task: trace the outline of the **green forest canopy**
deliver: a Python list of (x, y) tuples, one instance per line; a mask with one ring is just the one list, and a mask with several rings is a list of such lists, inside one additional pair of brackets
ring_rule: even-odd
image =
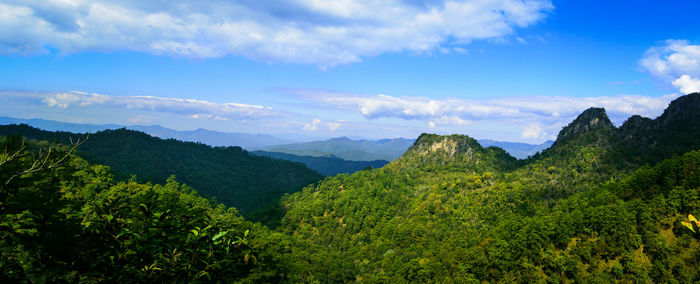
[[(565, 128), (551, 148), (527, 160), (519, 162), (497, 147), (484, 148), (467, 136), (422, 135), (402, 157), (382, 168), (329, 177), (281, 200), (280, 207), (286, 212), (275, 230), (243, 220), (235, 211), (199, 197), (193, 190), (170, 179), (163, 185), (116, 182), (105, 166), (91, 164), (73, 155), (55, 167), (44, 167), (2, 183), (0, 246), (3, 278), (9, 281), (28, 279), (35, 281), (144, 281), (339, 282), (614, 282), (673, 282), (692, 283), (700, 281), (700, 235), (682, 225), (689, 214), (700, 215), (700, 158), (697, 117), (700, 93), (676, 99), (662, 116), (654, 120), (632, 118), (618, 129), (610, 124), (604, 111), (590, 109)], [(58, 149), (52, 161), (71, 149), (45, 142), (28, 142), (23, 149), (20, 136), (4, 137), (0, 181), (7, 180), (44, 159), (47, 148)]]

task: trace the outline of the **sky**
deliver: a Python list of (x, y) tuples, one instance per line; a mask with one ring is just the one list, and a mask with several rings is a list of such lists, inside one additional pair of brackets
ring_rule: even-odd
[(700, 2), (692, 0), (638, 1), (478, 0), (468, 1), (416, 0), (361, 1), (349, 0), (237, 1), (203, 0), (140, 1), (136, 0), (1, 0), (0, 5), (0, 116), (48, 119), (74, 123), (159, 125), (180, 130), (203, 128), (228, 132), (261, 133), (282, 137), (416, 138), (420, 133), (465, 134), (476, 138), (537, 143), (556, 138), (559, 131), (587, 107), (604, 107), (616, 126), (635, 114), (653, 118), (661, 114), (670, 101), (682, 95), (700, 91), (700, 26), (697, 21)]

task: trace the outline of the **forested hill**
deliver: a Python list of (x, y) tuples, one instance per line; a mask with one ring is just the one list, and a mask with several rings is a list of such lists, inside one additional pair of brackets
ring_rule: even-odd
[[(692, 94), (675, 100), (662, 116), (654, 120), (649, 119), (641, 130), (630, 131), (626, 126), (615, 128), (609, 121), (603, 109), (589, 109), (563, 130), (551, 148), (525, 161), (517, 161), (498, 148), (482, 148), (474, 139), (460, 135), (443, 136), (423, 134), (403, 156), (380, 169), (335, 176), (287, 197), (283, 204), (287, 211), (279, 231), (304, 240), (302, 252), (296, 255), (308, 263), (293, 276), (309, 281), (332, 282), (360, 281), (373, 282), (468, 282), (472, 281), (537, 283), (542, 282), (700, 282), (700, 236), (681, 225), (689, 214), (700, 215), (700, 143), (694, 142), (700, 135), (695, 118), (700, 110), (695, 103), (700, 94)], [(631, 157), (630, 140), (625, 140), (625, 132), (633, 140), (646, 139), (654, 144), (644, 145), (644, 157)]]
[(606, 167), (612, 167), (616, 170), (626, 170), (633, 169), (646, 164), (653, 164), (676, 155), (700, 148), (700, 93), (695, 93), (677, 98), (671, 102), (663, 114), (655, 119), (645, 118), (635, 114), (617, 128), (610, 122), (604, 109), (600, 108), (591, 108), (585, 111), (572, 122), (561, 130), (554, 144), (540, 155), (536, 155), (530, 158), (528, 162), (536, 162), (544, 159), (552, 162), (569, 160), (584, 151), (595, 155), (603, 167), (598, 171), (611, 172)]
[(492, 146), (484, 148), (473, 138), (463, 135), (454, 135), (444, 136), (423, 133), (414, 143), (395, 163), (396, 165), (406, 169), (416, 168), (427, 171), (439, 173), (445, 170), (459, 170), (471, 172), (500, 171), (514, 169), (520, 162), (501, 148)]
[[(287, 193), (293, 192), (320, 179), (321, 175), (302, 164), (252, 155), (239, 147), (211, 147), (204, 144), (180, 141), (172, 139), (163, 140), (137, 131), (123, 129), (100, 131), (90, 135), (88, 141), (78, 148), (77, 154), (91, 162), (110, 166), (118, 180), (126, 180), (136, 174), (138, 181), (162, 184), (173, 174), (179, 180), (194, 188), (204, 197), (214, 197), (226, 205), (235, 207), (245, 214), (265, 207), (272, 201)], [(25, 125), (0, 125), (0, 136), (19, 134), (29, 139), (42, 140), (67, 144), (80, 138), (85, 138), (85, 135), (66, 132), (52, 132), (44, 131)]]
[[(337, 283), (354, 282), (377, 283), (700, 283), (700, 229), (690, 214), (700, 217), (700, 150), (698, 122), (700, 93), (677, 98), (658, 119), (634, 117), (617, 129), (610, 123), (604, 109), (588, 109), (561, 131), (553, 147), (526, 160), (517, 160), (498, 147), (483, 147), (469, 136), (422, 134), (401, 157), (381, 168), (328, 177), (282, 198), (277, 208), (283, 216), (275, 229), (247, 222), (234, 212), (198, 197), (192, 190), (169, 178), (164, 185), (115, 182), (106, 166), (89, 164), (79, 157), (62, 158), (68, 148), (11, 136), (0, 140), (0, 219), (0, 272), (5, 282), (150, 282)], [(157, 139), (135, 131), (117, 130), (94, 134), (80, 149), (86, 158), (111, 157), (111, 162), (140, 175), (163, 167), (181, 169), (180, 179), (191, 178), (186, 171), (201, 170), (208, 173), (194, 180), (223, 183), (218, 167), (230, 167), (235, 180), (263, 184), (288, 177), (296, 171), (265, 168), (244, 168), (249, 165), (301, 165), (251, 156), (238, 148), (213, 148), (199, 144)], [(1, 130), (13, 129), (38, 140), (65, 142), (71, 134), (46, 132), (24, 126), (5, 126)], [(238, 175), (240, 168), (252, 181)], [(57, 154), (46, 155), (48, 146)]]

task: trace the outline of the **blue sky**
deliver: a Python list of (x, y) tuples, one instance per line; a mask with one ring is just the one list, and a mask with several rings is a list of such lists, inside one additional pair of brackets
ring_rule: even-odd
[(414, 137), (423, 132), (468, 134), (472, 137), (536, 143), (555, 137), (559, 130), (583, 110), (592, 106), (603, 106), (617, 125), (633, 114), (656, 117), (674, 97), (700, 90), (700, 32), (694, 12), (700, 10), (698, 1), (582, 1), (494, 0), (463, 1), (415, 0), (373, 2), (348, 0), (244, 1), (232, 2), (210, 1), (9, 1), (0, 2), (0, 115), (86, 123), (157, 124), (176, 129), (204, 128), (224, 131), (319, 137), (347, 136), (372, 138)]

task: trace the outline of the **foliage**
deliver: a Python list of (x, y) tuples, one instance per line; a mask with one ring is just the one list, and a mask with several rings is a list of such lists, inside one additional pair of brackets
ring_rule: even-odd
[[(199, 143), (183, 142), (172, 139), (163, 140), (140, 132), (123, 129), (100, 131), (91, 135), (89, 140), (78, 148), (77, 154), (92, 163), (103, 164), (111, 167), (117, 180), (125, 181), (136, 175), (138, 180), (145, 182), (164, 183), (170, 175), (176, 175), (178, 179), (196, 189), (203, 197), (214, 198), (225, 205), (235, 207), (246, 214), (266, 206), (286, 193), (290, 193), (320, 179), (321, 175), (301, 164), (252, 155), (238, 147), (212, 147)], [(42, 140), (67, 144), (73, 139), (85, 136), (66, 132), (52, 132), (44, 131), (25, 125), (0, 125), (0, 135), (9, 135), (20, 134), (29, 139)]]
[[(248, 274), (256, 258), (251, 239), (250, 224), (244, 221), (234, 209), (227, 209), (198, 196), (190, 187), (179, 184), (172, 177), (163, 185), (140, 184), (135, 182), (116, 183), (107, 166), (91, 165), (80, 158), (69, 155), (70, 148), (46, 143), (25, 143), (20, 136), (11, 136), (0, 140), (0, 149), (4, 150), (0, 160), (0, 178), (3, 182), (0, 189), (0, 276), (3, 283), (29, 280), (33, 282), (185, 282), (218, 280), (222, 281), (238, 279)], [(37, 161), (48, 166), (35, 167)], [(18, 173), (23, 173), (16, 178), (8, 178)]]
[[(692, 152), (652, 167), (642, 168), (620, 181), (599, 183), (610, 176), (598, 172), (595, 147), (582, 151), (571, 159), (589, 159), (567, 165), (563, 162), (533, 163), (509, 173), (491, 172), (500, 165), (472, 162), (483, 170), (464, 170), (445, 160), (420, 158), (418, 167), (405, 165), (411, 158), (427, 148), (415, 147), (400, 159), (381, 169), (336, 176), (288, 197), (284, 203), (288, 210), (279, 231), (303, 239), (297, 246), (305, 246), (301, 256), (308, 265), (292, 274), (323, 282), (367, 281), (372, 282), (414, 281), (465, 282), (474, 280), (531, 282), (548, 281), (606, 282), (616, 280), (634, 280), (664, 282), (674, 279), (692, 282), (700, 280), (697, 269), (700, 253), (700, 243), (680, 227), (682, 213), (700, 211), (700, 152)], [(472, 150), (471, 157), (488, 157), (488, 149)], [(469, 158), (453, 156), (463, 165)], [(327, 263), (333, 263), (335, 270), (325, 269)], [(314, 260), (319, 257), (327, 258), (326, 262)], [(433, 143), (446, 144), (437, 139)]]
[[(282, 199), (265, 214), (282, 217), (275, 229), (247, 222), (232, 209), (197, 196), (195, 191), (168, 178), (163, 185), (116, 182), (108, 167), (92, 164), (70, 154), (71, 148), (42, 142), (23, 143), (19, 135), (2, 139), (0, 165), (0, 221), (0, 269), (4, 282), (121, 282), (130, 281), (187, 282), (324, 283), (347, 282), (520, 282), (553, 283), (588, 282), (700, 283), (700, 239), (690, 217), (700, 212), (700, 155), (696, 114), (700, 93), (674, 101), (667, 112), (655, 120), (633, 118), (620, 128), (613, 127), (602, 109), (590, 109), (564, 129), (552, 147), (524, 161), (513, 158), (498, 147), (484, 148), (468, 136), (422, 134), (403, 156), (381, 168), (328, 177)], [(128, 149), (146, 157), (154, 151), (169, 152), (167, 142), (153, 150), (148, 142), (145, 149)], [(48, 147), (55, 147), (52, 155), (41, 154)], [(205, 159), (215, 164), (219, 156)]]

